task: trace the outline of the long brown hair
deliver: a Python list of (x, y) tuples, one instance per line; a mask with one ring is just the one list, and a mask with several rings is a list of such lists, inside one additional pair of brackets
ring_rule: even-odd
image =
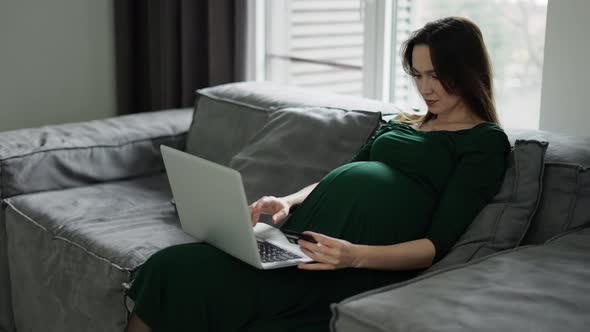
[[(416, 74), (412, 62), (412, 55), (415, 45), (427, 45), (430, 50), (431, 60), (436, 74), (447, 93), (461, 96), (471, 111), (484, 120), (490, 122), (499, 123), (494, 103), (492, 81), (492, 72), (489, 58), (480, 29), (471, 21), (465, 18), (457, 17), (448, 17), (428, 23), (422, 28), (412, 33), (410, 37), (402, 46), (401, 52), (403, 69), (410, 75)], [(419, 116), (403, 113), (398, 116), (396, 120), (413, 123), (418, 122), (427, 122), (437, 116), (427, 111), (425, 115)]]

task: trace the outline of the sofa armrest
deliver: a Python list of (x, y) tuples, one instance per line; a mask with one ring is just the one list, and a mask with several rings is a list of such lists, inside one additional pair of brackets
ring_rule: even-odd
[(18, 195), (42, 191), (63, 189), (126, 178), (136, 177), (161, 172), (163, 167), (159, 146), (163, 144), (180, 149), (185, 147), (186, 135), (192, 119), (192, 109), (179, 109), (129, 115), (85, 122), (57, 125), (10, 131), (0, 133), (0, 199)]
[(333, 315), (331, 325), (332, 331), (344, 332), (413, 331), (586, 331), (590, 325), (590, 299), (587, 295), (590, 291), (590, 265), (587, 260), (590, 249), (590, 227), (586, 224), (541, 245), (523, 246), (482, 257), (464, 264), (452, 266), (425, 274), (413, 279), (366, 292), (352, 297), (332, 306)]

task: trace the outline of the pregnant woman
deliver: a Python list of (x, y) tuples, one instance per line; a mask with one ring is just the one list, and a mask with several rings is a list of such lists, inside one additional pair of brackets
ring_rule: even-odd
[(488, 56), (479, 27), (467, 19), (453, 17), (431, 22), (412, 34), (402, 51), (404, 69), (414, 78), (416, 87), (428, 106), (428, 113), (420, 116), (402, 115), (379, 128), (351, 161), (333, 170), (320, 181), (286, 197), (263, 197), (249, 206), (254, 225), (262, 213), (271, 214), (274, 222), (282, 220), (297, 206), (283, 228), (311, 235), (317, 243), (300, 240), (299, 245), (315, 262), (274, 270), (258, 270), (204, 243), (193, 243), (169, 247), (156, 253), (144, 264), (129, 293), (136, 304), (127, 331), (328, 331), (331, 314), (329, 305), (364, 291), (407, 279), (440, 259), (458, 239), (485, 203), (499, 190), (505, 170), (509, 141), (499, 126), (493, 100), (492, 78)]

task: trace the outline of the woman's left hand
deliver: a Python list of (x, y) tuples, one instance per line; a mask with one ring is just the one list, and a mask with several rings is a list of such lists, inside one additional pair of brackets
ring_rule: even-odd
[(300, 247), (304, 253), (315, 261), (311, 263), (303, 263), (298, 265), (299, 269), (310, 270), (331, 270), (344, 268), (359, 267), (361, 259), (358, 253), (359, 246), (344, 240), (334, 238), (321, 234), (309, 231), (303, 232), (313, 237), (318, 243), (314, 243), (303, 240), (298, 241)]

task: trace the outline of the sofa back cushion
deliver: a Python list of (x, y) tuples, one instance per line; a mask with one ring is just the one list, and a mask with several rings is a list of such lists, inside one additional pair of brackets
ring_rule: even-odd
[(545, 141), (549, 143), (545, 156), (545, 163), (564, 163), (581, 165), (586, 166), (590, 166), (590, 137), (576, 136), (571, 136), (559, 133), (540, 130), (524, 129), (505, 129), (509, 139), (513, 144), (517, 140), (530, 140)]
[(193, 120), (187, 136), (186, 152), (198, 156), (219, 164), (227, 166), (232, 157), (242, 149), (266, 123), (269, 110), (252, 105), (243, 104), (210, 98), (202, 95), (197, 99)]
[(550, 143), (545, 156), (546, 167), (544, 172), (542, 193), (538, 209), (521, 244), (539, 244), (570, 229), (590, 223), (590, 192), (590, 173), (587, 169), (590, 165), (590, 137), (572, 136), (559, 133), (539, 130), (517, 129), (508, 129), (507, 133), (511, 141), (524, 138), (547, 141)]
[(198, 90), (194, 116), (187, 138), (187, 152), (220, 164), (225, 165), (248, 144), (267, 122), (270, 113), (278, 109), (289, 107), (329, 107), (345, 109), (359, 109), (390, 114), (399, 113), (399, 109), (392, 104), (383, 103), (375, 100), (324, 93), (311, 90), (265, 82), (237, 82)]
[(349, 160), (367, 140), (380, 123), (381, 114), (377, 112), (353, 111), (332, 108), (310, 107), (284, 108), (271, 113), (265, 125), (248, 144), (245, 148), (231, 159), (229, 166), (239, 171), (242, 176), (248, 201), (252, 202), (264, 195), (283, 196), (294, 192), (319, 180), (330, 171)]
[(480, 212), (466, 231), (445, 257), (427, 270), (428, 272), (449, 266), (462, 263), (500, 251), (513, 248), (519, 245), (527, 230), (531, 220), (536, 210), (541, 193), (544, 155), (548, 144), (545, 142), (517, 140), (509, 156), (509, 163), (502, 186), (495, 196)]
[(78, 123), (73, 123), (10, 131), (0, 133), (0, 198), (4, 198), (36, 192), (69, 188), (122, 179), (142, 176), (161, 172), (164, 168), (159, 148), (162, 143), (179, 149), (184, 149), (187, 130), (193, 113), (188, 109), (182, 109), (136, 114)]
[(522, 244), (540, 244), (559, 234), (574, 228), (590, 225), (590, 169), (582, 167), (578, 165), (561, 163), (546, 163), (543, 181), (543, 190), (539, 206)]

